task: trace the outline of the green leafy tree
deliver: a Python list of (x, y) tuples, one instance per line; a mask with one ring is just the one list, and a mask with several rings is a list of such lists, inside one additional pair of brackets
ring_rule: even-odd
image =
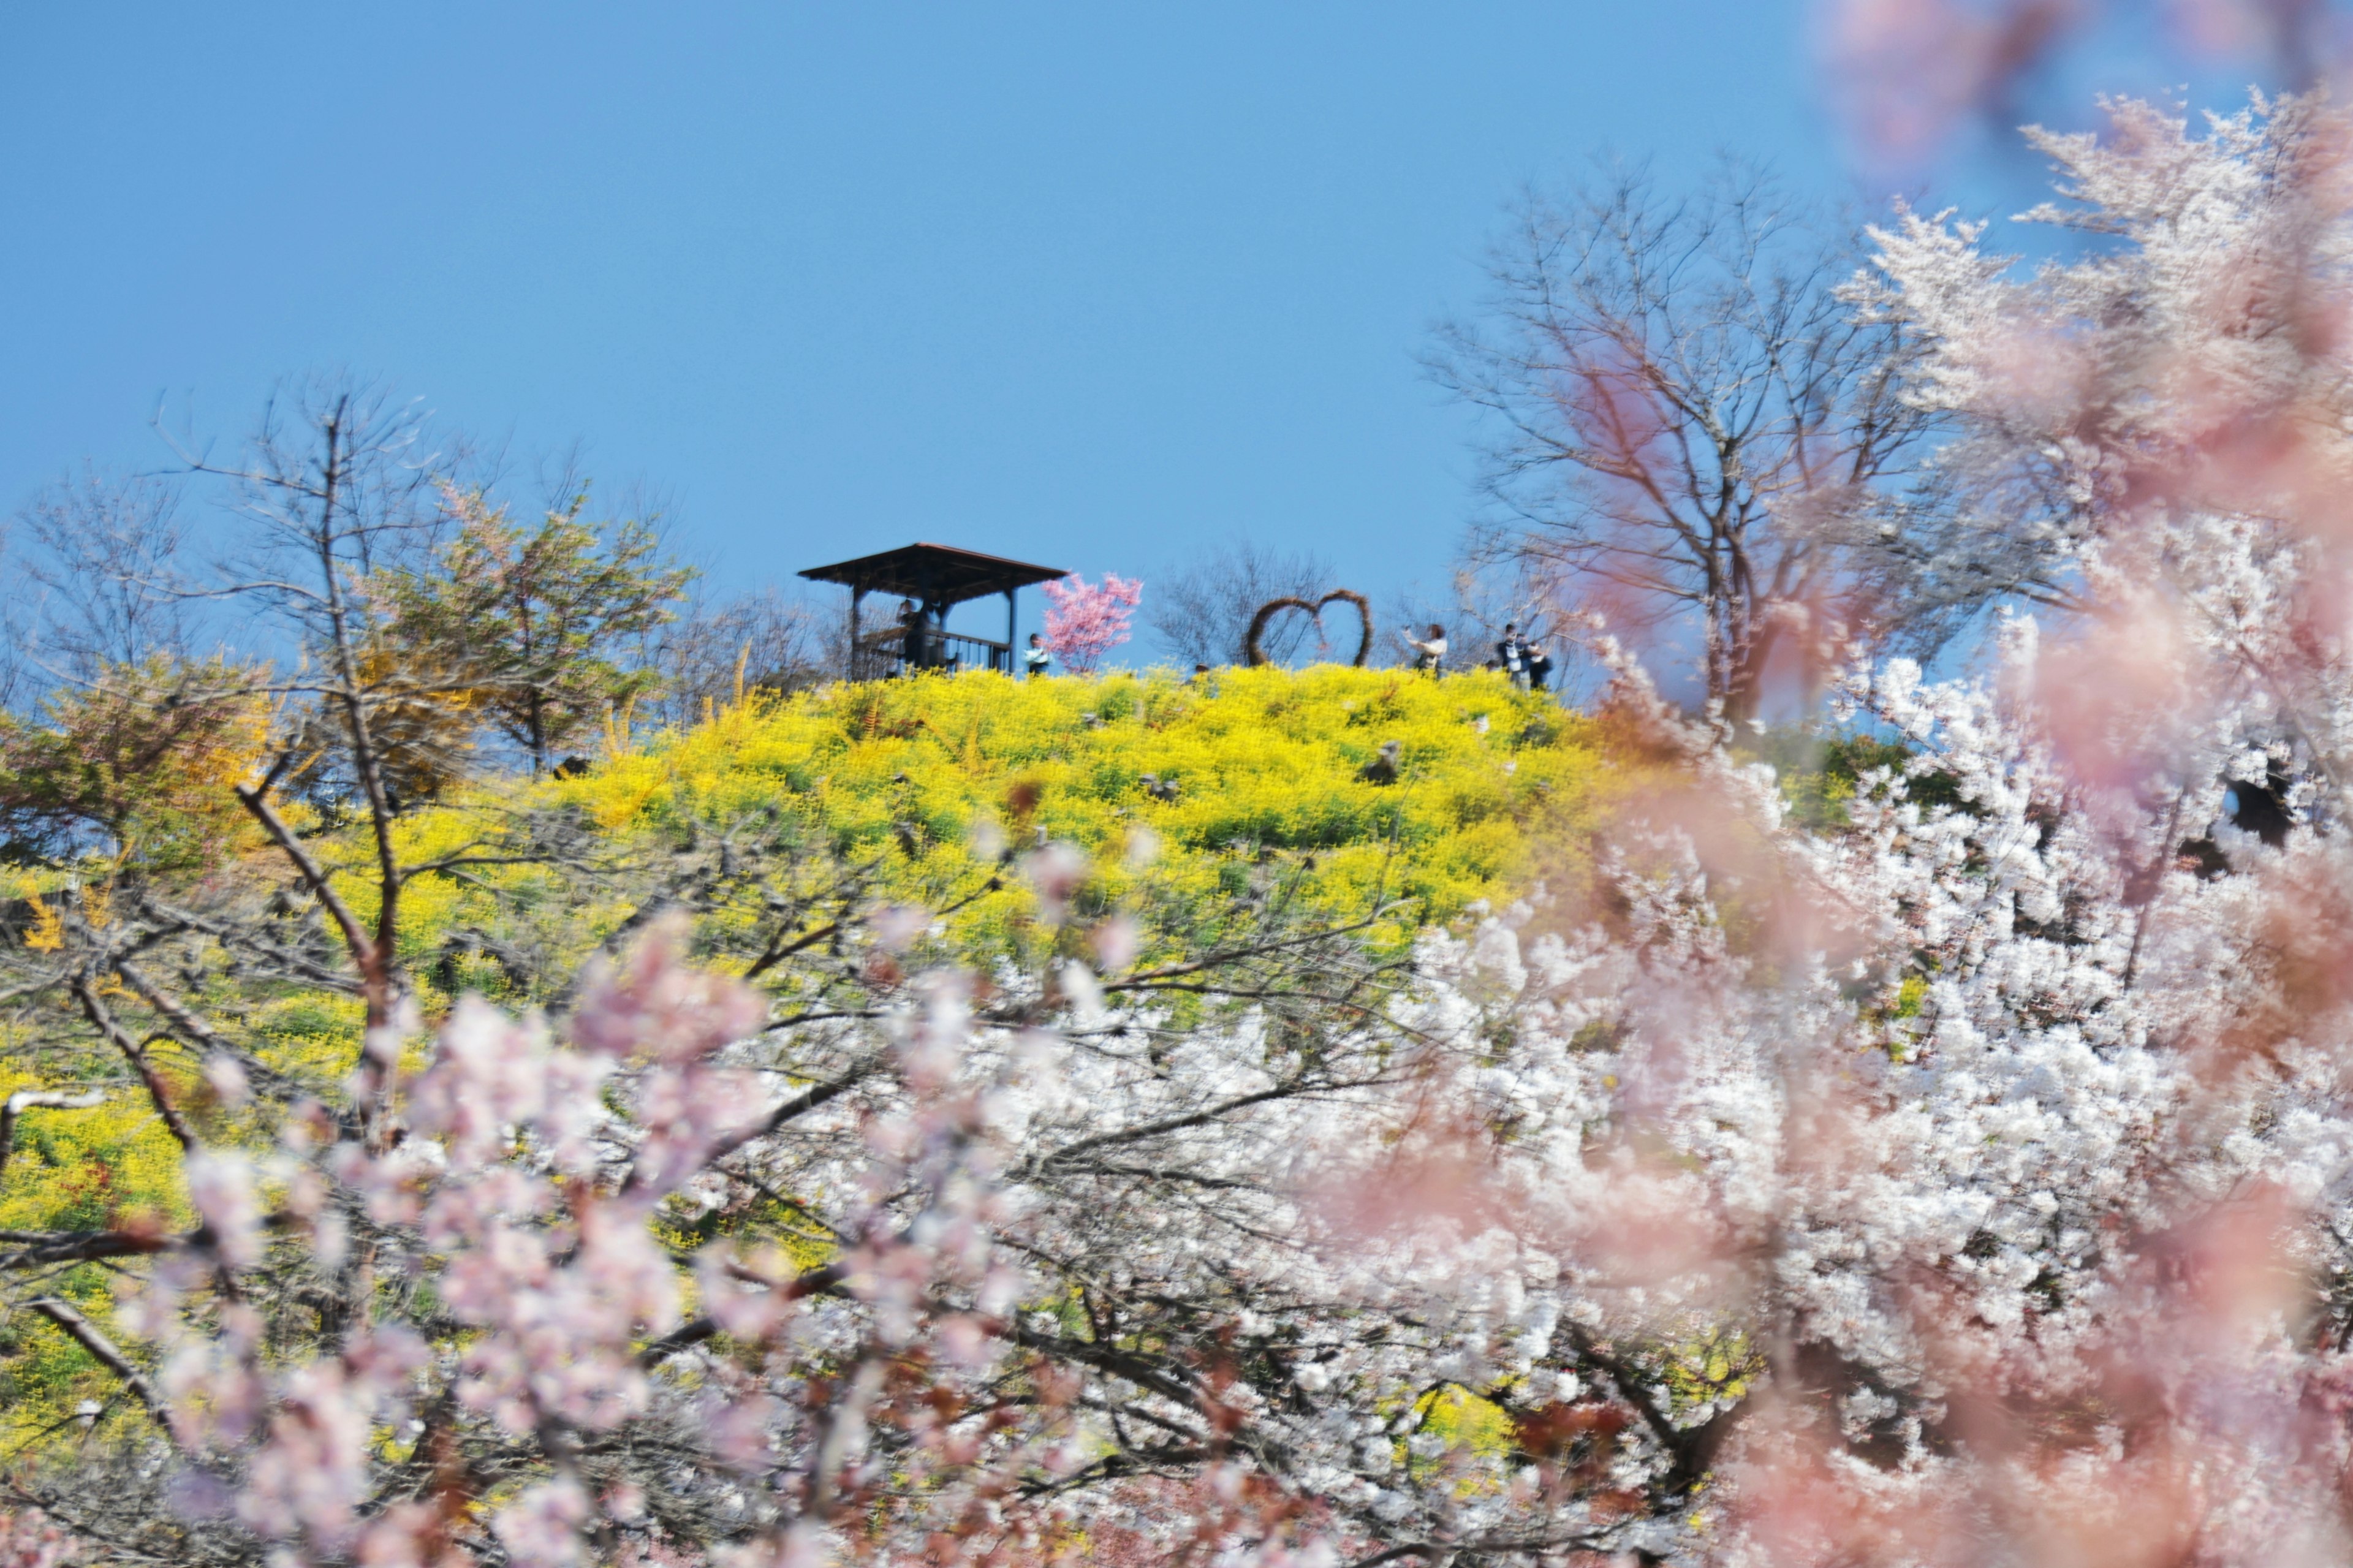
[(669, 621), (694, 573), (668, 560), (653, 530), (636, 521), (599, 526), (584, 520), (586, 493), (533, 527), (521, 524), (480, 494), (449, 488), (443, 500), (457, 527), (427, 567), (402, 567), (376, 574), (369, 592), (383, 614), (387, 642), (417, 668), (435, 670), (437, 685), (463, 691), (470, 710), (529, 758), (534, 774), (544, 770), (553, 755), (658, 683), (658, 674), (625, 657), (631, 641)]
[(263, 764), (271, 736), (273, 705), (255, 670), (217, 659), (184, 661), (159, 655), (137, 663), (103, 666), (88, 686), (60, 688), (35, 716), (0, 715), (0, 844), (19, 862), (62, 864), (94, 856), (121, 870), (170, 872), (212, 863), (249, 831), (231, 786)]

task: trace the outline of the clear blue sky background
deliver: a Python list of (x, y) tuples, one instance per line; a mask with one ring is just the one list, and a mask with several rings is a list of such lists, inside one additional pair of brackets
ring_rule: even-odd
[(1414, 584), (1438, 593), (1471, 505), (1465, 423), (1415, 368), (1431, 322), (1476, 302), (1481, 248), (1512, 193), (1614, 149), (1676, 179), (1730, 147), (1831, 196), (1857, 195), (1815, 89), (1804, 7), (1794, 0), (1135, 6), (473, 4), (398, 5), (13, 5), (0, 21), (1, 508), (80, 460), (160, 463), (144, 420), (165, 395), (204, 432), (238, 436), (274, 378), (337, 364), (381, 374), (454, 423), (534, 453), (579, 440), (608, 489), (643, 481), (671, 496), (679, 541), (728, 588), (921, 537), (1082, 570), (1150, 574), (1200, 547), (1240, 535), (1321, 551), (1378, 602)]

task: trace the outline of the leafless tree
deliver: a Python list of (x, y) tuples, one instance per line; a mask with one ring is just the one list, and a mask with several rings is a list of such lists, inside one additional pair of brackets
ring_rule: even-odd
[(185, 658), (193, 653), (205, 630), (197, 605), (174, 590), (188, 537), (178, 484), (151, 476), (105, 474), (93, 467), (41, 490), (19, 513), (9, 562), (24, 590), (9, 595), (8, 640), (24, 679), (18, 696), (35, 700), (62, 681), (86, 685), (109, 666), (139, 664), (153, 658)]
[(816, 684), (839, 663), (828, 659), (828, 637), (836, 618), (810, 604), (768, 586), (717, 602), (700, 596), (677, 619), (660, 627), (647, 640), (642, 658), (660, 677), (659, 688), (636, 710), (639, 717), (655, 723), (686, 727), (753, 690), (784, 694)]
[(1768, 668), (1791, 659), (1802, 668), (1828, 644), (1883, 624), (1899, 567), (1882, 542), (1900, 525), (1927, 419), (1898, 394), (1908, 345), (1900, 327), (1854, 312), (1839, 296), (1861, 258), (1847, 233), (1792, 203), (1765, 176), (1728, 163), (1700, 193), (1681, 200), (1664, 197), (1644, 174), (1620, 172), (1558, 200), (1530, 195), (1492, 258), (1489, 321), (1445, 329), (1430, 365), (1440, 382), (1494, 417), (1483, 486), (1500, 519), (1488, 547), (1565, 567), (1579, 597), (1628, 630), (1698, 644), (1707, 696), (1736, 719), (1753, 714)]
[[(1233, 540), (1154, 580), (1148, 622), (1170, 655), (1183, 665), (1241, 663), (1247, 629), (1257, 609), (1271, 599), (1287, 596), (1314, 600), (1335, 585), (1334, 567), (1326, 558), (1308, 552), (1281, 552), (1255, 541)], [(1315, 623), (1303, 615), (1285, 617), (1270, 627), (1261, 641), (1273, 662), (1289, 663), (1314, 647)]]
[[(199, 595), (268, 620), (296, 657), (263, 684), (285, 701), (288, 721), (259, 778), (235, 786), (237, 798), (325, 909), (352, 959), (370, 1029), (386, 1024), (405, 989), (395, 955), (403, 889), (416, 870), (405, 864), (396, 832), (401, 779), (426, 767), (419, 754), (459, 741), (440, 733), (429, 716), (439, 700), (463, 689), (463, 676), (412, 668), (389, 654), (361, 584), (371, 574), (422, 557), (448, 525), (433, 485), (451, 470), (451, 456), (430, 447), (425, 413), (377, 385), (338, 376), (298, 384), (271, 399), (246, 451), (226, 462), (185, 441), (174, 443), (191, 477), (221, 483), (246, 525), (246, 547)], [(369, 841), (372, 918), (350, 906), (280, 812), (273, 795), (306, 782), (336, 810), (356, 808)]]

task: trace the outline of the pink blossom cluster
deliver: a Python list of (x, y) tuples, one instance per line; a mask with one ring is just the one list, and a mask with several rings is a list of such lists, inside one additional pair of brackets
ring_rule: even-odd
[[(638, 1481), (595, 1479), (597, 1437), (652, 1420), (691, 1422), (690, 1468), (738, 1512), (736, 1563), (801, 1561), (887, 1480), (932, 1472), (977, 1498), (1007, 1484), (987, 1478), (1068, 1461), (1025, 1442), (999, 1456), (982, 1430), (955, 1432), (926, 1392), (985, 1375), (1005, 1352), (1001, 1320), (1023, 1284), (991, 1251), (995, 1152), (985, 1133), (1001, 1088), (968, 1070), (966, 985), (944, 978), (893, 1051), (894, 1106), (857, 1119), (827, 1206), (838, 1241), (819, 1264), (723, 1239), (681, 1259), (659, 1238), (667, 1215), (730, 1184), (713, 1163), (751, 1150), (787, 1087), (734, 1060), (766, 1022), (767, 1004), (744, 984), (681, 963), (678, 929), (667, 926), (584, 978), (565, 1042), (470, 998), (454, 1011), (420, 1070), (395, 1079), (389, 1135), (368, 1137), (314, 1106), (296, 1116), (267, 1158), (203, 1151), (189, 1162), (201, 1238), (124, 1294), (116, 1321), (161, 1347), (160, 1397), (188, 1465), (173, 1485), (179, 1510), (192, 1520), (228, 1518), (309, 1562), (449, 1565), (477, 1560), (494, 1542), (516, 1562), (581, 1563), (619, 1535), (646, 1562), (665, 1552)], [(300, 1237), (322, 1273), (364, 1300), (430, 1292), (440, 1330), (364, 1311), (311, 1355), (287, 1363), (235, 1282), (264, 1259), (271, 1232)], [(485, 1451), (525, 1455), (526, 1481), (471, 1524), (463, 1471)], [(744, 1347), (772, 1346), (789, 1375), (746, 1374), (741, 1360), (705, 1361), (681, 1384), (665, 1367), (717, 1335)], [(917, 1446), (882, 1463), (867, 1453), (875, 1413), (902, 1404)], [(403, 1468), (451, 1475), (406, 1499), (385, 1489)]]
[[(477, 1412), (512, 1436), (607, 1432), (647, 1409), (651, 1392), (639, 1347), (681, 1325), (683, 1276), (651, 1232), (659, 1210), (722, 1150), (748, 1135), (772, 1097), (758, 1074), (721, 1064), (723, 1049), (763, 1026), (766, 1005), (744, 986), (681, 965), (671, 931), (586, 977), (568, 1046), (470, 999), (454, 1013), (424, 1069), (398, 1085), (399, 1131), (387, 1146), (333, 1133), (323, 1110), (296, 1118), (269, 1160), (207, 1152), (190, 1160), (190, 1196), (205, 1224), (205, 1248), (174, 1257), (125, 1308), (123, 1321), (170, 1344), (160, 1381), (178, 1441), (199, 1463), (183, 1494), (217, 1500), (248, 1527), (322, 1559), (353, 1554), (368, 1563), (417, 1563), (451, 1551), (444, 1509), (429, 1500), (393, 1505), (365, 1519), (387, 1439), (423, 1448), (441, 1426)], [(259, 1315), (229, 1294), (207, 1319), (183, 1321), (180, 1300), (216, 1270), (227, 1278), (260, 1261), (265, 1220), (303, 1232), (326, 1270), (347, 1266), (356, 1223), (372, 1252), (353, 1289), (432, 1289), (459, 1336), (436, 1346), (402, 1322), (359, 1321), (318, 1358), (284, 1366), (265, 1354)], [(525, 1488), (490, 1521), (509, 1550), (534, 1563), (574, 1561), (590, 1511), (579, 1479), (559, 1462), (551, 1479)]]
[(62, 1531), (46, 1520), (37, 1509), (0, 1518), (0, 1568), (58, 1568), (79, 1556), (75, 1544)]
[(1043, 645), (1065, 668), (1074, 673), (1090, 674), (1097, 670), (1105, 653), (1130, 639), (1133, 612), (1141, 600), (1142, 582), (1106, 573), (1101, 584), (1089, 584), (1078, 574), (1041, 585), (1050, 605), (1044, 619)]
[(1937, 153), (1972, 116), (1988, 116), (2003, 131), (2019, 122), (2020, 100), (2074, 45), (2127, 36), (2184, 65), (2269, 68), (2301, 88), (2319, 87), (2343, 73), (2349, 60), (2342, 30), (2329, 26), (2327, 10), (2297, 0), (1824, 0), (1818, 9), (1831, 91), (1851, 113), (1857, 151), (1866, 163), (1904, 163)]

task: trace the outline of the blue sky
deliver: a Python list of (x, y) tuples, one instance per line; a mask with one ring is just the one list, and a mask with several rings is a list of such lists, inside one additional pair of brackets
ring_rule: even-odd
[(380, 374), (454, 424), (535, 453), (578, 440), (608, 490), (643, 482), (669, 494), (679, 542), (729, 588), (922, 537), (1096, 572), (1145, 574), (1240, 534), (1324, 552), (1377, 603), (1415, 583), (1437, 591), (1471, 508), (1465, 422), (1415, 367), (1431, 322), (1475, 303), (1480, 250), (1512, 193), (1615, 150), (1676, 179), (1728, 146), (1829, 195), (1857, 195), (1814, 87), (1803, 5), (1782, 0), (1463, 5), (16, 5), (0, 23), (1, 508), (80, 460), (159, 464), (145, 421), (162, 396), (204, 433), (239, 435), (274, 378), (335, 364)]

